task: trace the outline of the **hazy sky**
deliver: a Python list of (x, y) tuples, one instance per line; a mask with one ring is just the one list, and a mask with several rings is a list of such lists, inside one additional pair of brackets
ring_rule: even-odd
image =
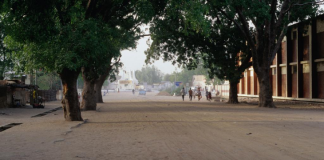
[[(148, 36), (141, 38), (137, 43), (137, 48), (133, 50), (124, 50), (120, 53), (122, 53), (121, 62), (125, 63), (123, 69), (128, 70), (135, 70), (133, 71), (140, 70), (144, 66), (146, 66), (145, 62), (146, 56), (144, 53), (144, 51), (148, 49), (149, 46), (146, 43), (146, 42), (149, 38), (149, 36)], [(175, 72), (175, 66), (172, 65), (171, 62), (163, 62), (163, 60), (159, 59), (161, 60), (155, 61), (153, 65), (155, 66), (164, 73), (172, 73), (174, 70)], [(147, 26), (141, 26), (142, 30), (147, 34), (149, 33), (147, 28), (146, 30), (144, 29), (149, 27)], [(179, 70), (180, 69), (176, 70), (179, 71)]]
[[(144, 66), (146, 66), (145, 61), (146, 57), (144, 53), (144, 51), (148, 49), (148, 44), (147, 46), (146, 42), (149, 37), (142, 37), (138, 42), (137, 48), (133, 50), (124, 50), (120, 53), (122, 53), (121, 62), (125, 63), (124, 64), (124, 69), (129, 70), (139, 70)], [(171, 73), (175, 70), (175, 66), (174, 66), (169, 62), (162, 62), (164, 61), (160, 59), (160, 60), (154, 62), (156, 63), (152, 64), (157, 67), (164, 73)]]

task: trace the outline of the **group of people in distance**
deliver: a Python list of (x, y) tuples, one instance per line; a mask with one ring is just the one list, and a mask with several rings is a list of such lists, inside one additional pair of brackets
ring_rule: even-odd
[[(199, 86), (196, 93), (194, 93), (194, 91), (190, 88), (188, 92), (189, 94), (189, 100), (192, 101), (192, 97), (194, 96), (194, 100), (196, 96), (198, 97), (198, 101), (200, 101), (200, 99), (202, 99), (201, 89)], [(205, 89), (206, 93), (206, 99), (209, 101), (211, 101), (211, 93), (210, 91), (209, 93), (207, 88)], [(185, 94), (185, 90), (184, 87), (183, 87), (180, 92), (182, 96), (183, 101), (184, 101), (184, 97), (186, 93)]]

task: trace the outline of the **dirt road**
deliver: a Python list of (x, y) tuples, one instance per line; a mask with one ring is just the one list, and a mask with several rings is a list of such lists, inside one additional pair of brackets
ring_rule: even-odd
[(134, 95), (130, 92), (123, 92), (119, 93), (110, 93), (104, 97), (105, 104), (98, 104), (97, 111), (91, 111), (81, 112), (85, 122), (64, 122), (62, 109), (39, 117), (31, 118), (32, 116), (60, 106), (58, 102), (52, 102), (43, 110), (30, 108), (22, 109), (0, 109), (0, 122), (0, 126), (10, 123), (23, 123), (1, 132), (0, 155), (0, 160), (15, 159), (91, 159), (128, 160), (163, 159), (176, 160), (180, 159), (187, 160), (255, 160), (259, 159), (266, 160), (296, 160), (300, 159), (319, 160), (324, 160), (324, 109), (295, 109), (279, 108), (275, 109), (259, 108), (255, 105), (240, 104), (232, 105), (220, 102), (207, 102), (206, 100), (189, 102), (188, 97), (183, 103), (180, 97), (173, 97), (157, 96), (152, 92), (144, 96)]

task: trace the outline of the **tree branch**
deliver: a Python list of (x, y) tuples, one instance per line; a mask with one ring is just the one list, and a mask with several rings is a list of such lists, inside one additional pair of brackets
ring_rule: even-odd
[(147, 36), (151, 36), (151, 34), (144, 34), (136, 36), (136, 38), (139, 38)]
[(144, 23), (139, 23), (132, 28), (134, 29), (130, 29), (134, 31), (137, 27), (143, 24)]
[(236, 8), (237, 14), (238, 12), (239, 18), (240, 20), (243, 25), (243, 30), (245, 33), (245, 35), (250, 46), (254, 53), (257, 53), (256, 48), (256, 44), (254, 43), (252, 35), (251, 35), (249, 30), (249, 26), (244, 15), (242, 13), (240, 9)]
[(86, 19), (91, 17), (92, 16), (92, 12), (95, 8), (95, 6), (96, 6), (98, 1), (96, 0), (88, 0), (87, 7), (86, 6), (86, 11), (85, 15)]
[(309, 2), (308, 2), (300, 4), (293, 4), (295, 5), (299, 5), (299, 6), (303, 5), (312, 4), (319, 4), (319, 5), (324, 3), (324, 0), (321, 1)]
[(270, 13), (271, 19), (271, 24), (274, 24), (275, 22), (276, 17), (275, 14), (277, 6), (277, 0), (272, 0)]
[(270, 61), (272, 62), (275, 56), (281, 45), (281, 43), (283, 39), (286, 34), (286, 32), (285, 32), (288, 27), (289, 26), (284, 26), (282, 30), (281, 31), (280, 35), (277, 41), (277, 43), (276, 43), (272, 53), (271, 54)]

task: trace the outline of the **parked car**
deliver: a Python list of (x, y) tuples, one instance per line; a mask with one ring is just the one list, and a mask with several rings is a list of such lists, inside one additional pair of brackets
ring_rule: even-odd
[(140, 91), (139, 89), (139, 95), (146, 95), (146, 91), (141, 89)]

